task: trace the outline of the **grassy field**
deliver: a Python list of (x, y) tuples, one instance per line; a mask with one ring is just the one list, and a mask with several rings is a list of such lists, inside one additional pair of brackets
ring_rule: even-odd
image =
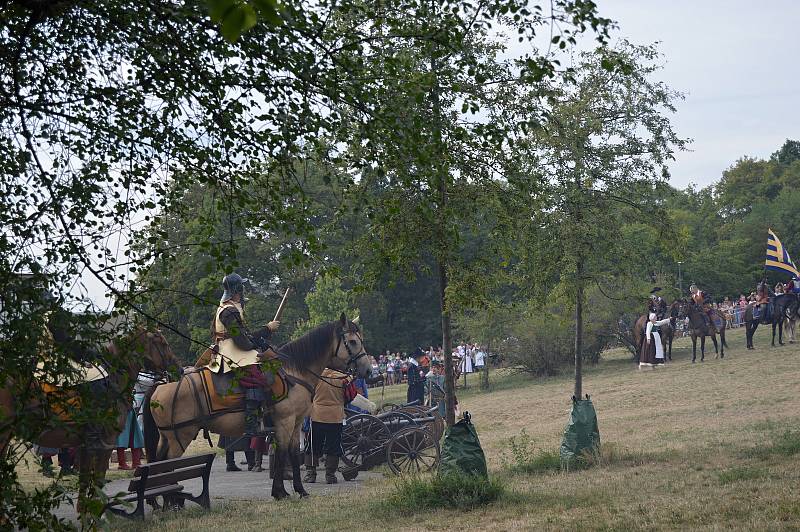
[[(562, 472), (552, 467), (552, 453), (557, 451), (570, 408), (571, 374), (540, 380), (494, 372), (490, 393), (477, 391), (477, 378), (468, 390), (458, 390), (461, 408), (472, 412), (493, 475), (508, 488), (498, 502), (467, 512), (444, 508), (414, 512), (397, 510), (386, 502), (397, 486), (392, 477), (371, 482), (355, 496), (333, 496), (300, 501), (232, 503), (205, 513), (193, 510), (157, 516), (143, 523), (112, 523), (112, 529), (155, 530), (167, 527), (178, 530), (351, 529), (530, 529), (534, 530), (679, 529), (800, 529), (800, 497), (797, 488), (800, 477), (800, 397), (796, 394), (800, 371), (800, 349), (793, 345), (771, 349), (764, 329), (756, 337), (757, 351), (745, 351), (743, 331), (730, 331), (728, 356), (722, 361), (707, 356), (705, 363), (690, 364), (691, 348), (687, 340), (676, 341), (673, 363), (654, 371), (639, 371), (624, 352), (608, 352), (600, 364), (587, 369), (584, 384), (597, 409), (603, 447), (601, 463), (584, 470)], [(398, 401), (405, 393), (404, 387), (396, 386), (385, 389), (385, 401)], [(370, 398), (381, 401), (380, 388)], [(512, 454), (512, 437), (518, 452)]]

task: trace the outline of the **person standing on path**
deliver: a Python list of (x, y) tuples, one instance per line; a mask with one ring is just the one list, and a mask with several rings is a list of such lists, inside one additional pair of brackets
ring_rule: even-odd
[(424, 354), (423, 350), (417, 347), (409, 358), (409, 362), (407, 372), (408, 385), (407, 398), (407, 402), (423, 405), (425, 397), (425, 374), (420, 367), (419, 360)]

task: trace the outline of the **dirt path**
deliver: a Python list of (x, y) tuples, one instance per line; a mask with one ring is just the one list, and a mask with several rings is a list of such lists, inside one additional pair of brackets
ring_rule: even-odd
[[(270, 494), (272, 481), (269, 477), (268, 471), (257, 473), (244, 470), (240, 472), (226, 472), (224, 456), (220, 455), (214, 461), (210, 478), (210, 493), (212, 507), (234, 501), (272, 501)], [(348, 492), (358, 489), (367, 479), (382, 478), (383, 474), (371, 472), (361, 472), (356, 480), (348, 482), (343, 481), (341, 475), (337, 475), (339, 483), (334, 485), (324, 484), (324, 470), (318, 472), (318, 482), (314, 484), (304, 483), (306, 490), (314, 497)], [(111, 496), (121, 492), (126, 492), (130, 479), (126, 478), (108, 482), (103, 491)], [(59, 517), (75, 521), (78, 515), (72, 505), (62, 505), (55, 514)], [(181, 482), (187, 491), (198, 495), (202, 490), (202, 480), (198, 478)], [(285, 481), (286, 489), (292, 494), (291, 481)], [(190, 502), (186, 502), (187, 508), (197, 506)], [(147, 513), (152, 512), (148, 506)]]

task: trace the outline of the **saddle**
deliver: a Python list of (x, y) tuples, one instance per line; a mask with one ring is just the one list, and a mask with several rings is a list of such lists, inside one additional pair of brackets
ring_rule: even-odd
[[(108, 385), (107, 377), (102, 378), (86, 381), (73, 385), (67, 386), (60, 384), (50, 383), (39, 380), (35, 383), (45, 396), (45, 400), (52, 412), (58, 416), (61, 421), (73, 421), (73, 413), (81, 407), (81, 394), (77, 387), (90, 385), (89, 392), (103, 393), (108, 389)], [(105, 390), (101, 392), (98, 390)]]
[[(224, 411), (243, 411), (245, 394), (241, 387), (236, 384), (236, 372), (217, 373), (207, 368), (197, 370), (201, 380), (209, 413), (212, 414)], [(273, 404), (288, 397), (289, 385), (289, 379), (281, 367), (278, 372), (271, 388)], [(270, 360), (276, 359), (271, 350), (266, 358)]]

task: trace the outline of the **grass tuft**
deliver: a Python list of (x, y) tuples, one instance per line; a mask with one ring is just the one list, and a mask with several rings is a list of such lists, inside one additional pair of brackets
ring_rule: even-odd
[(379, 505), (383, 513), (387, 507), (404, 512), (439, 508), (449, 508), (467, 511), (495, 502), (506, 493), (505, 485), (496, 479), (487, 479), (472, 475), (449, 474), (440, 476), (399, 478), (396, 482), (394, 491)]
[(718, 479), (720, 484), (724, 485), (742, 481), (762, 478), (768, 476), (768, 471), (762, 468), (756, 468), (744, 466), (740, 467), (734, 467), (718, 473)]

